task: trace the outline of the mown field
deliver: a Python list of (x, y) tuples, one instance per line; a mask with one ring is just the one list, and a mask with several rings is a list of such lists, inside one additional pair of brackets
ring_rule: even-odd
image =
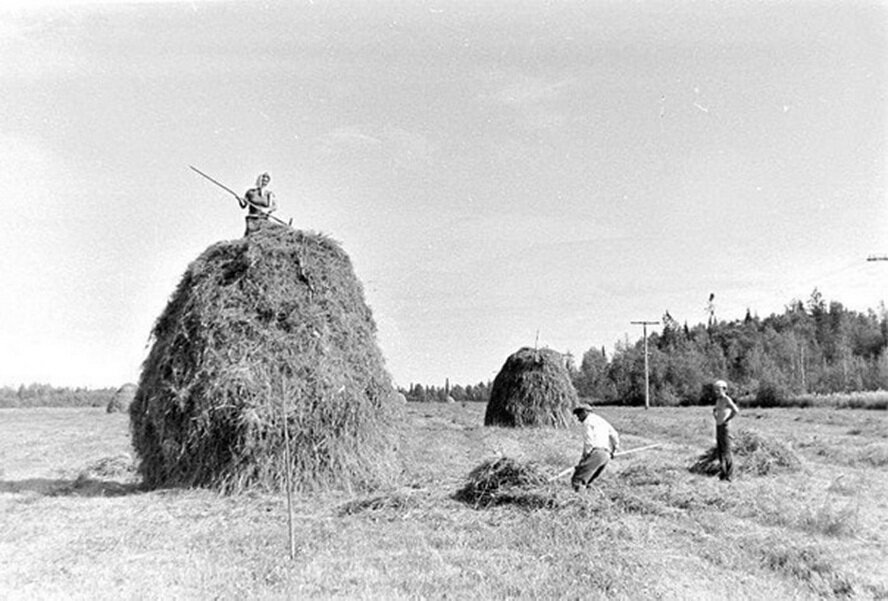
[(408, 404), (402, 446), (406, 469), (400, 486), (369, 495), (340, 493), (295, 499), (296, 558), (289, 559), (286, 503), (282, 495), (256, 494), (226, 497), (204, 490), (139, 491), (131, 466), (127, 417), (97, 408), (0, 410), (0, 596), (4, 599), (250, 599), (343, 598), (733, 599), (888, 598), (888, 413), (849, 409), (748, 409), (733, 423), (735, 432), (746, 429), (785, 447), (801, 462), (793, 469), (742, 470), (733, 484), (688, 471), (699, 455), (714, 444), (709, 408), (600, 408), (623, 435), (624, 448), (663, 442), (657, 449), (614, 459), (594, 490), (577, 495), (563, 479), (493, 507), (478, 508), (453, 498), (475, 466), (498, 455), (535, 464), (553, 475), (576, 461), (581, 442), (578, 430), (484, 428), (482, 404)]

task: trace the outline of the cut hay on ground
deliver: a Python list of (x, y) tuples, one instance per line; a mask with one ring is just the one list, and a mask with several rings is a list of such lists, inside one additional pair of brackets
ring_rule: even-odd
[(564, 365), (563, 355), (550, 349), (522, 348), (508, 358), (493, 382), (490, 399), (487, 405), (484, 422), (485, 426), (505, 426), (509, 427), (544, 426), (566, 427), (570, 424), (571, 412), (578, 402), (577, 394)]
[(533, 462), (523, 463), (507, 457), (501, 457), (485, 461), (470, 472), (466, 483), (455, 495), (456, 499), (472, 505), (477, 508), (482, 508), (510, 503), (515, 504), (535, 505), (534, 499), (549, 497), (545, 490), (549, 483), (549, 477)]
[(138, 489), (140, 482), (132, 457), (128, 454), (123, 453), (113, 456), (105, 457), (91, 463), (82, 470), (74, 481), (53, 492), (57, 495), (100, 496), (108, 497), (129, 494)]
[(127, 383), (122, 386), (116, 391), (106, 407), (106, 413), (124, 412), (128, 412), (130, 404), (131, 404), (137, 390), (137, 386), (131, 383)]
[(390, 517), (397, 516), (401, 517), (413, 510), (417, 510), (430, 505), (427, 496), (423, 492), (407, 489), (379, 494), (350, 501), (340, 506), (338, 512), (338, 516), (347, 516), (368, 513), (375, 513), (386, 514)]
[[(752, 430), (740, 429), (736, 436), (732, 436), (732, 447), (735, 471), (758, 476), (765, 475), (778, 471), (794, 472), (801, 468), (801, 463), (797, 456), (786, 446), (781, 442), (769, 439)], [(700, 456), (690, 469), (691, 472), (706, 475), (717, 475), (719, 471), (719, 466), (716, 447), (714, 446)]]
[(399, 469), (394, 446), (395, 394), (375, 337), (376, 327), (348, 257), (336, 242), (322, 235), (300, 232), (284, 227), (267, 226), (243, 239), (214, 244), (190, 265), (153, 330), (153, 346), (143, 366), (140, 383), (130, 411), (133, 443), (139, 459), (139, 469), (147, 487), (204, 486), (230, 492), (256, 487), (280, 490), (284, 484), (285, 422), (291, 441), (294, 488), (299, 491), (339, 488), (369, 488), (389, 482)]

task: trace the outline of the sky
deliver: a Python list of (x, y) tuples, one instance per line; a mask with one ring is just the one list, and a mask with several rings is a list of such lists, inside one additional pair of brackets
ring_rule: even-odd
[(189, 263), (214, 243), (241, 237), (244, 218), (233, 197), (188, 169), (193, 165), (241, 193), (268, 170), (282, 220), (336, 238), (349, 254), (378, 327), (378, 341), (397, 386), (492, 381), (508, 356), (524, 346), (544, 346), (575, 355), (641, 338), (640, 320), (659, 321), (665, 312), (690, 325), (704, 322), (710, 293), (719, 319), (779, 313), (794, 299), (807, 299), (814, 289), (854, 310), (878, 309), (888, 291), (888, 261), (866, 261), (888, 255), (888, 2), (345, 1), (265, 2), (0, 2), (0, 207), (6, 219), (0, 239), (0, 387), (32, 383), (97, 388), (136, 382), (150, 343), (150, 331)]

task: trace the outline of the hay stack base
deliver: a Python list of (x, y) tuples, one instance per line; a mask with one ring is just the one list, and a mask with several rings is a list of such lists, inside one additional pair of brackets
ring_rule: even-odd
[(131, 428), (141, 474), (147, 487), (204, 486), (230, 492), (251, 488), (281, 489), (284, 484), (285, 423), (291, 441), (294, 488), (298, 491), (338, 488), (370, 488), (390, 482), (399, 469), (392, 430), (396, 414), (393, 387), (375, 338), (375, 324), (347, 255), (336, 242), (322, 235), (269, 226), (239, 240), (219, 243), (205, 250), (189, 267), (153, 330), (153, 345), (143, 367), (138, 390), (130, 408)]
[(522, 348), (508, 358), (493, 382), (484, 420), (486, 426), (522, 427), (529, 426), (544, 426), (567, 427), (570, 421), (571, 412), (577, 403), (578, 397), (564, 364), (563, 356), (558, 352), (548, 349)]

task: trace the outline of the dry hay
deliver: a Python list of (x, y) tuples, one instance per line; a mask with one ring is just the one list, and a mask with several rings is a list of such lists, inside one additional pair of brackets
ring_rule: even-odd
[(84, 477), (108, 479), (126, 479), (131, 478), (136, 474), (136, 469), (131, 455), (127, 453), (121, 453), (116, 455), (102, 458), (91, 463), (79, 474), (79, 477)]
[(550, 478), (533, 462), (524, 463), (506, 456), (485, 461), (470, 472), (466, 483), (455, 495), (456, 499), (479, 508), (508, 504), (522, 505), (526, 507), (546, 507), (551, 503), (552, 497), (548, 490)]
[[(794, 472), (801, 468), (801, 463), (797, 456), (785, 445), (779, 441), (771, 440), (752, 430), (740, 429), (736, 436), (732, 436), (732, 442), (731, 447), (734, 460), (735, 471), (758, 476), (765, 475), (778, 471)], [(698, 457), (690, 469), (691, 472), (706, 475), (716, 475), (720, 472), (716, 446), (714, 446)]]
[(524, 347), (509, 357), (494, 380), (486, 410), (484, 424), (490, 426), (522, 427), (527, 426), (544, 426), (567, 427), (570, 421), (571, 412), (578, 402), (577, 394), (567, 371), (561, 354), (549, 349), (533, 349)]
[(55, 490), (53, 494), (58, 495), (97, 496), (119, 496), (132, 493), (139, 487), (139, 479), (132, 457), (127, 453), (122, 453), (117, 455), (101, 458), (89, 464), (79, 473), (74, 481)]
[(663, 465), (655, 465), (648, 463), (636, 463), (629, 465), (621, 470), (619, 474), (621, 482), (634, 486), (651, 486), (668, 485), (675, 481), (677, 471), (682, 468)]
[(385, 514), (389, 517), (402, 517), (411, 511), (419, 509), (427, 504), (427, 497), (420, 491), (408, 489), (392, 491), (350, 501), (340, 506), (338, 512), (339, 517), (350, 516), (367, 513), (374, 514)]
[(290, 436), (292, 484), (297, 491), (368, 488), (389, 483), (399, 470), (393, 429), (397, 412), (392, 384), (376, 341), (376, 326), (348, 256), (337, 243), (326, 236), (279, 227), (266, 227), (247, 237), (212, 245), (189, 266), (167, 306), (154, 327), (152, 348), (143, 366), (138, 390), (130, 409), (131, 427), (140, 472), (147, 487), (204, 486), (230, 492), (253, 488), (281, 489), (285, 481), (285, 434)]
[[(835, 559), (830, 551), (817, 545), (796, 546), (778, 537), (763, 542), (758, 549), (759, 558), (762, 565), (772, 571), (790, 576), (806, 584), (810, 591), (820, 598), (856, 598), (853, 581), (850, 576), (837, 568)], [(885, 591), (875, 589), (871, 598), (886, 598)]]
[(106, 413), (124, 412), (128, 412), (130, 404), (131, 404), (137, 389), (136, 384), (128, 383), (117, 389), (106, 408)]

